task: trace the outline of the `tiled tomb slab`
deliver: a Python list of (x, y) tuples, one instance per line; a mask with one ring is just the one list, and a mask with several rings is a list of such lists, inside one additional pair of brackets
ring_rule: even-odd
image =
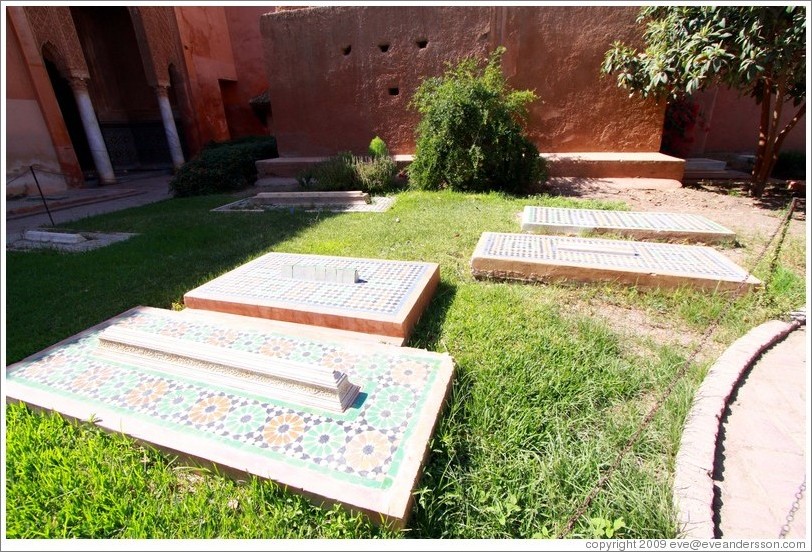
[(709, 243), (735, 240), (735, 233), (728, 229), (702, 216), (689, 214), (650, 212), (632, 212), (584, 209), (526, 206), (523, 211), (521, 229), (526, 232), (543, 233), (577, 233), (586, 231), (599, 232), (611, 232), (637, 238), (688, 239)]
[(263, 205), (297, 206), (300, 207), (313, 207), (321, 205), (340, 205), (369, 204), (371, 201), (369, 194), (361, 191), (338, 191), (316, 192), (306, 192), (294, 191), (292, 192), (262, 192), (253, 197), (253, 203)]
[[(281, 253), (268, 253), (233, 270), (185, 294), (184, 301), (187, 307), (368, 333), (400, 339), (400, 345), (406, 340), (436, 289), (439, 279), (439, 266), (433, 263)], [(356, 269), (360, 280), (355, 283), (317, 280), (320, 269)], [(300, 270), (312, 267), (314, 278), (291, 277), (286, 269), (295, 264)]]
[(481, 237), (471, 259), (472, 274), (478, 278), (513, 279), (527, 281), (543, 281), (570, 280), (586, 282), (611, 281), (647, 288), (670, 288), (686, 286), (709, 290), (744, 292), (762, 283), (746, 271), (710, 247), (704, 246), (539, 235), (484, 232)]
[[(272, 480), (324, 503), (336, 502), (396, 525), (405, 523), (411, 507), (412, 491), (420, 475), (428, 444), (451, 382), (454, 365), (450, 355), (352, 340), (311, 338), (294, 333), (258, 329), (260, 321), (226, 315), (215, 324), (199, 316), (139, 306), (6, 368), (6, 397), (82, 420), (93, 420), (97, 425), (178, 453)], [(126, 356), (119, 358), (99, 354), (100, 334), (110, 328), (143, 332), (184, 342), (190, 347), (206, 344), (231, 351), (265, 356), (267, 364), (298, 362), (325, 369), (341, 370), (361, 390), (352, 406), (341, 414), (278, 399), (272, 400), (252, 390), (223, 385), (164, 368), (157, 370), (144, 363), (133, 365)]]

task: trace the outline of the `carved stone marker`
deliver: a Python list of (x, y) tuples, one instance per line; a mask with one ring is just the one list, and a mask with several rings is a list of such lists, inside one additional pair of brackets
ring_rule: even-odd
[(359, 283), (360, 281), (357, 268), (328, 266), (303, 263), (283, 264), (280, 269), (280, 274), (285, 278), (303, 280), (349, 284)]
[(45, 231), (28, 230), (24, 232), (23, 237), (25, 240), (43, 242), (48, 242), (60, 244), (76, 244), (86, 241), (86, 238), (80, 234), (74, 233), (65, 233)]
[(330, 368), (299, 362), (269, 358), (265, 356), (203, 343), (192, 343), (180, 339), (142, 331), (113, 326), (99, 335), (100, 346), (96, 355), (107, 360), (123, 362), (145, 367), (172, 375), (180, 375), (226, 387), (258, 393), (265, 397), (337, 412), (343, 412), (352, 405), (359, 393), (359, 387), (351, 383), (345, 373)]

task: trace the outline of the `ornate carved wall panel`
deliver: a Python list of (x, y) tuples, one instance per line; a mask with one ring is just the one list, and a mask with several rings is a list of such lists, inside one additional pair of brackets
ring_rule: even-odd
[(29, 7), (24, 8), (32, 30), (36, 37), (38, 48), (41, 52), (43, 44), (49, 43), (52, 50), (60, 55), (61, 59), (55, 60), (60, 71), (66, 77), (89, 78), (89, 73), (79, 40), (74, 26), (69, 7)]
[[(138, 39), (141, 47), (148, 79), (152, 85), (168, 86), (170, 81), (168, 70), (169, 65), (173, 64), (177, 67), (183, 67), (182, 56), (179, 46), (180, 41), (176, 23), (174, 17), (174, 9), (170, 7), (155, 7), (144, 6), (129, 8)], [(147, 51), (143, 50), (145, 45)]]

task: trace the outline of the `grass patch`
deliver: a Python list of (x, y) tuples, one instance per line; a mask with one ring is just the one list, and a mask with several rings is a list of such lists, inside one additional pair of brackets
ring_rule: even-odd
[[(338, 508), (320, 508), (270, 482), (247, 477), (242, 482), (211, 471), (185, 467), (176, 459), (121, 436), (14, 405), (6, 406), (7, 534), (10, 538), (371, 538), (404, 536), (424, 538), (551, 537), (561, 530), (689, 355), (688, 343), (645, 336), (646, 327), (627, 325), (583, 311), (581, 306), (628, 311), (666, 324), (676, 335), (683, 328), (700, 334), (720, 312), (723, 316), (717, 340), (727, 344), (757, 324), (804, 302), (804, 239), (789, 236), (765, 291), (736, 299), (685, 290), (643, 293), (612, 285), (530, 285), (473, 281), (468, 267), (471, 253), (482, 231), (516, 231), (524, 204), (613, 208), (621, 205), (538, 196), (523, 199), (503, 195), (413, 191), (399, 194), (392, 209), (384, 213), (308, 213), (299, 210), (256, 213), (212, 213), (208, 210), (234, 199), (223, 195), (179, 199), (70, 223), (84, 231), (134, 231), (141, 235), (103, 249), (77, 254), (37, 251), (7, 253), (7, 361), (13, 362), (136, 305), (172, 308), (189, 289), (268, 251), (432, 261), (441, 264), (441, 285), (408, 345), (452, 353), (458, 367), (450, 399), (431, 444), (431, 456), (417, 488), (412, 520), (404, 532), (393, 533)], [(574, 537), (594, 537), (592, 518), (623, 522), (617, 533), (625, 537), (674, 537), (676, 532), (671, 496), (673, 465), (684, 418), (709, 363), (695, 363), (575, 528)], [(742, 245), (755, 250), (763, 237), (746, 237)], [(755, 274), (766, 280), (767, 262)]]

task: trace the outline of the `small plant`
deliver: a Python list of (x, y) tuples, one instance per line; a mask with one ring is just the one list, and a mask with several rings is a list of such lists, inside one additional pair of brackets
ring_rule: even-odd
[(370, 143), (368, 150), (371, 157), (376, 158), (385, 157), (389, 157), (389, 152), (388, 148), (386, 144), (380, 137), (376, 136)]
[(474, 58), (463, 59), (456, 67), (449, 67), (444, 76), (423, 80), (410, 103), (422, 116), (418, 126), (415, 158), (408, 170), (411, 183), (421, 189), (449, 188), (464, 191), (502, 190), (509, 192), (524, 192), (545, 178), (545, 164), (534, 144), (523, 134), (523, 126), (528, 116), (526, 105), (538, 98), (531, 90), (517, 91), (509, 88), (501, 69), (501, 58), (505, 50), (502, 46), (495, 50), (483, 69)]
[(619, 537), (621, 530), (627, 527), (622, 517), (614, 520), (606, 519), (599, 517), (590, 518), (590, 524), (592, 531), (593, 537), (597, 539)]

